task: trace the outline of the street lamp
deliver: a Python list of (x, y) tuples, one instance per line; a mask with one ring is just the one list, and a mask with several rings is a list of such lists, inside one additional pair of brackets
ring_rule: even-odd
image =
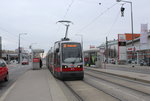
[(133, 26), (133, 13), (132, 2), (130, 1), (118, 0), (115, 1), (120, 2), (130, 3), (131, 7), (131, 26), (132, 38), (132, 50), (133, 48), (132, 57), (132, 61), (134, 58), (134, 39)]
[(74, 34), (81, 37), (81, 38), (82, 50), (83, 48), (83, 35), (81, 34)]
[(21, 33), (20, 32), (19, 37), (18, 50), (18, 63), (20, 63), (21, 57), (20, 52), (21, 54), (20, 45), (20, 36), (23, 35), (27, 35), (27, 33)]
[(84, 58), (83, 45), (83, 35), (81, 34), (75, 34), (76, 36), (80, 36), (81, 38), (82, 49), (83, 59), (83, 64), (86, 64), (84, 62)]

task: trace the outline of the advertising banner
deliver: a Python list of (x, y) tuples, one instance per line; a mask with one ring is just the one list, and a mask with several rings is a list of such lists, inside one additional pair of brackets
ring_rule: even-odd
[(141, 32), (140, 43), (143, 44), (147, 44), (148, 40), (148, 24), (141, 24)]
[(125, 34), (118, 34), (118, 60), (121, 62), (122, 61), (126, 62), (127, 58), (126, 45), (126, 38)]

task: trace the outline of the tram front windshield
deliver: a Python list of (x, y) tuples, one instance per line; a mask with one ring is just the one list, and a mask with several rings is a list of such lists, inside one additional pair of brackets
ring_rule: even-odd
[(77, 43), (65, 43), (63, 44), (62, 45), (62, 62), (67, 63), (74, 63), (72, 64), (82, 62), (82, 53), (81, 44)]

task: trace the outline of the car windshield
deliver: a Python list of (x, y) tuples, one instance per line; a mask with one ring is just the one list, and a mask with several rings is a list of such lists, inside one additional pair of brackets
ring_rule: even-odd
[(62, 44), (62, 61), (66, 63), (67, 63), (74, 62), (72, 63), (78, 62), (82, 62), (82, 54), (81, 45), (78, 43), (64, 43), (66, 44)]
[(3, 67), (5, 63), (3, 62), (5, 61), (0, 60), (0, 67)]

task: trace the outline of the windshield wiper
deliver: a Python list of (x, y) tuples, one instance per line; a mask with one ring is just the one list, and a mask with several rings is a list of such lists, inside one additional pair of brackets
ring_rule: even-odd
[(76, 57), (73, 62), (70, 63), (75, 64), (78, 58)]

